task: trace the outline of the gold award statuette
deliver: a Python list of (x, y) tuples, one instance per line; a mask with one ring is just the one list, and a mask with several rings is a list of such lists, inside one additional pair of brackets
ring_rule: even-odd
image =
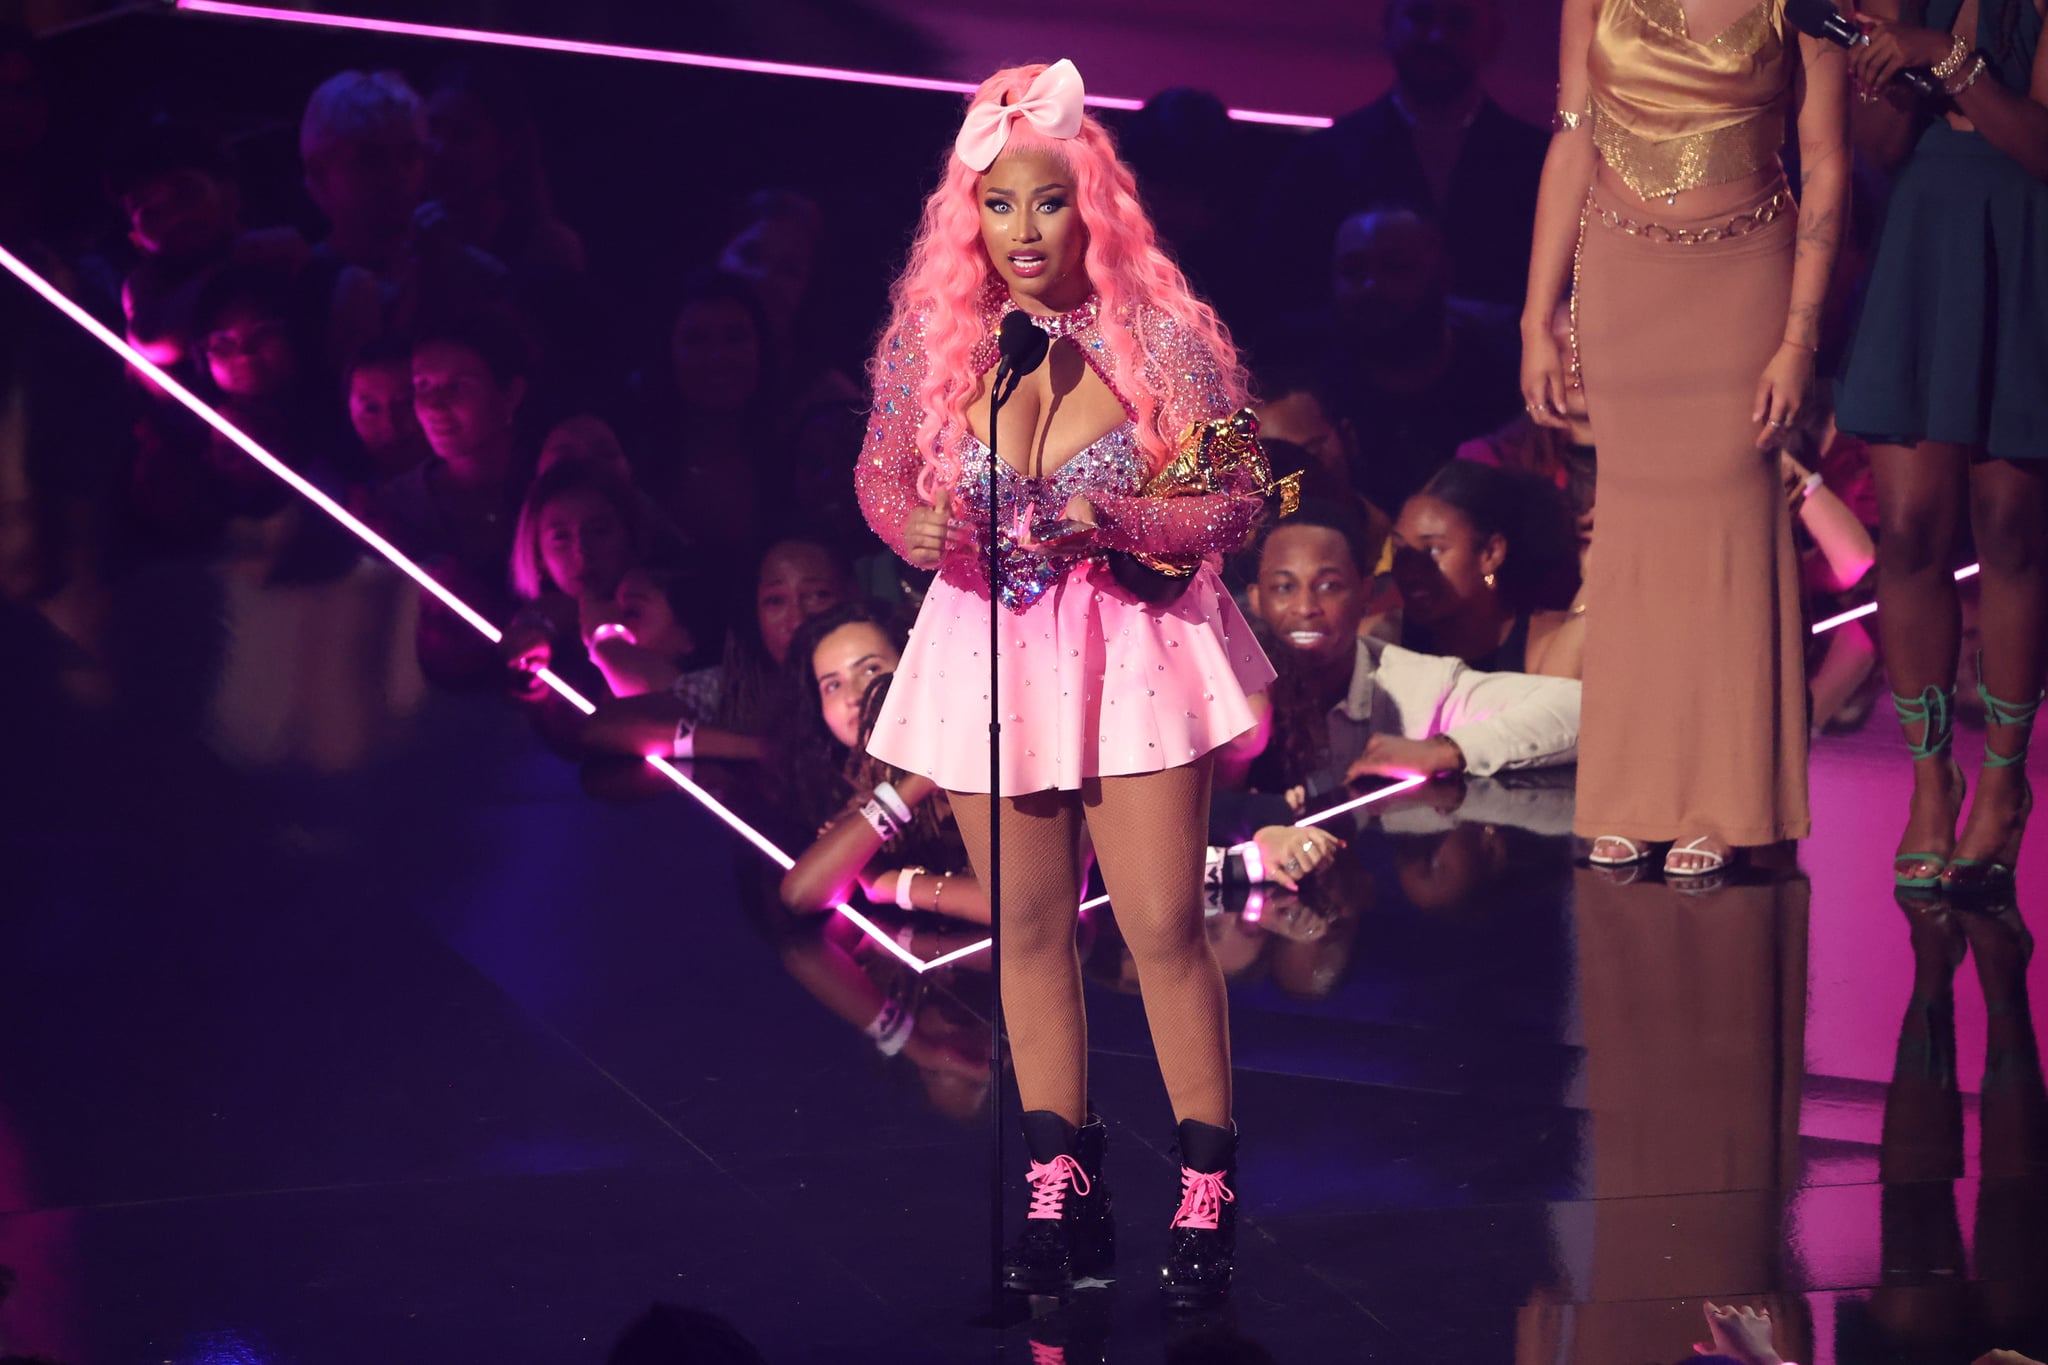
[[(1181, 436), (1176, 456), (1141, 488), (1141, 496), (1164, 498), (1225, 492), (1229, 474), (1246, 471), (1261, 497), (1277, 498), (1280, 517), (1299, 510), (1301, 473), (1275, 481), (1270, 464), (1257, 439), (1258, 421), (1251, 407), (1244, 407), (1232, 415), (1190, 425)], [(1139, 554), (1134, 557), (1151, 569), (1180, 578), (1192, 575), (1202, 562), (1201, 556), (1159, 556)]]

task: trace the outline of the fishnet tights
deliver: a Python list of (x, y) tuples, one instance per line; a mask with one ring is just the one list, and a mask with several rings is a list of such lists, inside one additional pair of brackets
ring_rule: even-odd
[[(1080, 792), (1043, 792), (1002, 800), (1001, 988), (1023, 1108), (1052, 1110), (1077, 1125), (1085, 1121), (1087, 1106), (1086, 1029), (1075, 927), (1082, 877), (1081, 836), (1085, 825), (1103, 871), (1123, 938), (1134, 958), (1153, 1043), (1176, 1117), (1226, 1127), (1232, 1116), (1226, 991), (1203, 922), (1201, 880), (1212, 766), (1206, 757), (1193, 764), (1152, 774), (1087, 780)], [(987, 885), (989, 796), (951, 794), (960, 833), (977, 873)]]

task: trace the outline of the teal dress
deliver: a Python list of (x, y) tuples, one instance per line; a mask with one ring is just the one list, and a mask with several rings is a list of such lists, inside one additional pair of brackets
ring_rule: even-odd
[[(1975, 132), (1961, 133), (1937, 118), (1924, 130), (1896, 177), (1864, 303), (1836, 399), (1840, 429), (1876, 442), (1908, 446), (1926, 440), (1976, 447), (2001, 460), (2048, 459), (2048, 187)], [(2044, 23), (2031, 0), (1981, 0), (1977, 44), (1991, 62), (1984, 76), (2025, 95)], [(1943, 31), (1952, 28), (1963, 0), (1927, 0), (1925, 24)]]

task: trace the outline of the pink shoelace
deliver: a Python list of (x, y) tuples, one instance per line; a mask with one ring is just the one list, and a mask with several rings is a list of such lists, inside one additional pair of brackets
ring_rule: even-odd
[(1213, 1230), (1217, 1228), (1223, 1203), (1234, 1202), (1234, 1194), (1225, 1183), (1224, 1174), (1199, 1172), (1183, 1166), (1181, 1173), (1183, 1185), (1183, 1199), (1171, 1223), (1170, 1228), (1192, 1228)]
[(1059, 1346), (1046, 1344), (1035, 1341), (1031, 1343), (1032, 1357), (1032, 1365), (1066, 1365), (1067, 1357), (1065, 1349)]
[(1028, 1180), (1032, 1188), (1031, 1206), (1026, 1220), (1041, 1219), (1061, 1219), (1064, 1199), (1070, 1185), (1076, 1194), (1084, 1196), (1089, 1192), (1089, 1182), (1081, 1166), (1070, 1155), (1062, 1154), (1049, 1163), (1031, 1162), (1028, 1169)]

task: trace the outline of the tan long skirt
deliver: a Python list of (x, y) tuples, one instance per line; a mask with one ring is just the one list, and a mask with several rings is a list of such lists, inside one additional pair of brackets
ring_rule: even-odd
[[(1744, 236), (1692, 245), (1635, 236), (1590, 219), (1583, 232), (1577, 328), (1584, 386), (1599, 456), (1594, 539), (1590, 562), (1576, 825), (1579, 834), (1669, 841), (1711, 835), (1741, 847), (1803, 837), (1809, 832), (1806, 705), (1796, 564), (1776, 455), (1757, 451), (1753, 407), (1758, 380), (1785, 335), (1797, 222), (1789, 213)], [(1707, 219), (1657, 218), (1664, 228), (1703, 228), (1741, 214), (1741, 207)], [(1645, 217), (1594, 189), (1594, 201), (1626, 216)]]

